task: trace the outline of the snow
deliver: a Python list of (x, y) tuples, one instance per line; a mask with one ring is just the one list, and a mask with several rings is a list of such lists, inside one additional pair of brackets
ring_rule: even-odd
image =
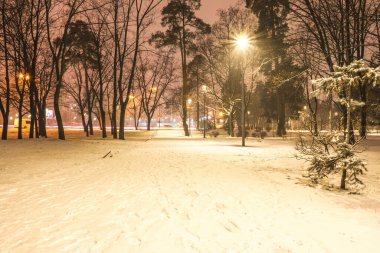
[[(306, 164), (294, 158), (294, 141), (269, 139), (261, 142), (251, 139), (247, 141), (248, 147), (242, 149), (239, 138), (215, 138), (204, 140), (195, 136), (185, 139), (173, 131), (175, 138), (170, 139), (170, 130), (131, 136), (126, 141), (102, 140), (96, 137), (88, 139), (73, 137), (66, 141), (50, 140), (10, 140), (0, 145), (0, 252), (142, 252), (219, 252), (224, 253), (259, 252), (378, 252), (380, 245), (380, 165), (379, 160), (380, 138), (374, 137), (365, 143), (367, 151), (361, 155), (368, 160), (369, 173), (362, 178), (368, 187), (362, 195), (350, 195), (344, 192), (326, 190), (305, 185), (301, 175), (305, 172)], [(102, 159), (110, 151), (110, 155)]]

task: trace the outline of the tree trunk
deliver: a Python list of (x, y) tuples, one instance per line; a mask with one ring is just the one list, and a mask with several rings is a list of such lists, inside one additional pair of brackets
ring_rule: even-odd
[(107, 138), (106, 119), (106, 114), (103, 108), (103, 105), (100, 105), (101, 107), (100, 111), (101, 117), (102, 134), (102, 138)]
[(111, 130), (113, 138), (116, 139), (117, 139), (117, 107), (118, 106), (114, 107), (112, 111), (112, 115), (111, 126), (112, 130)]
[(9, 70), (8, 59), (9, 59), (7, 43), (7, 35), (6, 31), (7, 31), (6, 27), (7, 23), (5, 17), (5, 0), (3, 0), (2, 3), (2, 19), (3, 41), (4, 58), (5, 64), (5, 73), (6, 89), (5, 93), (6, 97), (5, 106), (5, 109), (1, 103), (1, 110), (3, 118), (2, 139), (3, 140), (7, 140), (8, 134), (9, 113), (10, 109), (10, 89)]
[(346, 188), (346, 184), (347, 170), (345, 169), (344, 168), (342, 172), (341, 183), (340, 188), (343, 190), (347, 189)]
[(23, 96), (20, 96), (20, 99), (18, 109), (19, 120), (18, 127), (18, 139), (22, 139), (23, 138), (22, 133), (22, 110), (23, 100)]
[(285, 135), (286, 135), (285, 120), (285, 105), (283, 96), (281, 93), (281, 91), (277, 91), (277, 115), (278, 118), (277, 123), (277, 136), (281, 137)]
[(54, 109), (57, 123), (58, 127), (58, 138), (61, 140), (65, 140), (64, 128), (63, 125), (62, 117), (60, 111), (59, 105), (60, 89), (60, 85), (57, 85), (56, 90), (54, 96)]
[(89, 133), (90, 135), (94, 135), (93, 127), (93, 123), (92, 114), (89, 110), (88, 124), (89, 128)]
[(29, 133), (29, 138), (34, 138), (35, 122), (35, 105), (34, 94), (33, 81), (31, 81), (29, 87), (29, 97), (30, 103), (29, 101), (30, 107), (30, 119), (31, 121)]
[(196, 129), (199, 130), (200, 126), (199, 121), (200, 115), (200, 111), (199, 94), (199, 68), (197, 64), (196, 79), (197, 80), (196, 83), (197, 101), (197, 109), (196, 113), (197, 123)]
[(41, 108), (39, 112), (39, 132), (41, 137), (43, 137), (47, 138), (46, 123), (46, 101), (45, 99), (42, 103)]
[(84, 113), (84, 109), (82, 108), (80, 108), (81, 114), (81, 118), (84, 131), (85, 132), (87, 137), (89, 136), (88, 125), (87, 126)]
[(189, 136), (190, 135), (189, 131), (189, 127), (187, 123), (188, 118), (187, 107), (187, 97), (184, 93), (182, 96), (182, 104), (183, 114), (182, 121), (185, 134), (185, 136)]
[(313, 134), (314, 136), (318, 136), (318, 126), (317, 115), (316, 113), (312, 113), (312, 120), (313, 130)]
[(149, 116), (147, 116), (147, 130), (150, 131), (151, 129), (151, 117)]
[(229, 135), (230, 137), (234, 137), (234, 133), (233, 120), (233, 114), (234, 113), (230, 112), (228, 118), (229, 116)]
[(119, 126), (119, 139), (121, 140), (125, 140), (125, 128), (124, 130), (125, 120), (126, 106), (122, 103), (121, 102), (120, 111), (120, 117), (119, 121), (120, 119)]
[(37, 117), (36, 116), (34, 121), (35, 127), (35, 134), (36, 138), (39, 138), (39, 134), (38, 123)]
[(360, 90), (361, 102), (365, 103), (363, 104), (365, 105), (361, 107), (361, 122), (360, 135), (362, 138), (366, 138), (367, 130), (366, 132), (367, 124), (367, 99), (366, 88), (366, 84), (364, 84), (360, 86)]

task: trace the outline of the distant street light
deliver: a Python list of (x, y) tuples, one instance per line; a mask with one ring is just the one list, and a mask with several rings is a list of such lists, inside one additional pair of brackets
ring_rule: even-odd
[[(237, 37), (234, 42), (235, 46), (236, 49), (240, 51), (241, 55), (242, 58), (244, 58), (244, 54), (249, 48), (251, 44), (250, 40), (246, 34), (242, 34), (238, 36)], [(242, 145), (244, 148), (245, 144), (245, 137), (246, 139), (245, 132), (245, 90), (244, 77), (242, 76), (241, 84), (242, 94), (241, 102), (242, 126)], [(240, 63), (241, 61), (242, 63), (243, 59), (241, 59)]]

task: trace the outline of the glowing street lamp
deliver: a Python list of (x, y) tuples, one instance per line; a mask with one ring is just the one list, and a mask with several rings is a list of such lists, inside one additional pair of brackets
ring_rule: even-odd
[[(251, 42), (247, 35), (245, 34), (241, 34), (239, 35), (238, 35), (234, 42), (235, 46), (235, 48), (241, 52), (242, 53), (246, 52), (249, 48), (251, 44)], [(243, 79), (241, 84), (242, 94), (241, 104), (242, 124), (242, 146), (245, 146), (245, 137), (246, 139), (245, 132), (245, 88), (244, 81)], [(242, 56), (243, 58), (243, 53)]]
[(242, 51), (246, 51), (249, 48), (250, 44), (250, 40), (246, 34), (242, 34), (238, 36), (237, 37), (235, 40), (235, 46), (238, 50)]

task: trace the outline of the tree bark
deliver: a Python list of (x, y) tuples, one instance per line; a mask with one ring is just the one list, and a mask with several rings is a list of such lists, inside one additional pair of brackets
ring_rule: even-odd
[(277, 123), (277, 136), (281, 137), (285, 135), (286, 135), (285, 120), (285, 105), (283, 95), (280, 93), (282, 92), (278, 90), (276, 95), (277, 97), (277, 118), (278, 116)]
[(151, 129), (151, 117), (149, 116), (147, 116), (147, 130), (150, 131)]

